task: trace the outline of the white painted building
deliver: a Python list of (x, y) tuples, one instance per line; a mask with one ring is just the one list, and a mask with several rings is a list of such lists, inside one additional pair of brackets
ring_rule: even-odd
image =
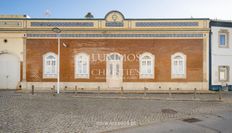
[[(20, 74), (22, 71), (22, 67), (24, 59), (24, 54), (23, 52), (25, 40), (25, 33), (22, 31), (18, 32), (17, 30), (23, 27), (24, 24), (23, 21), (27, 16), (25, 15), (0, 15), (0, 30), (1, 28), (0, 37), (0, 89), (15, 89), (20, 86), (21, 82), (20, 81), (22, 75)], [(19, 19), (16, 21), (12, 19), (14, 19)]]
[(232, 22), (220, 21), (211, 21), (211, 53), (210, 51), (211, 57), (210, 61), (211, 66), (210, 71), (211, 72), (209, 76), (210, 76), (211, 79), (210, 84), (211, 85), (210, 89), (213, 90), (217, 90), (221, 88), (221, 86), (228, 84), (229, 90), (232, 90)]

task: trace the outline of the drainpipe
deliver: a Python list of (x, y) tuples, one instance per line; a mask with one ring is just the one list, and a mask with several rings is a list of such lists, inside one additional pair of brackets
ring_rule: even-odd
[(210, 30), (209, 35), (209, 90), (211, 90), (212, 86), (212, 45), (211, 47), (212, 43), (212, 39), (211, 41), (212, 37), (212, 33), (211, 26), (212, 28), (211, 23), (211, 19), (209, 25)]

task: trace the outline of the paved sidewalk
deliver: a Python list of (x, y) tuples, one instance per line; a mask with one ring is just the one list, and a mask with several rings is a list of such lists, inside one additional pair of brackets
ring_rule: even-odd
[[(129, 127), (146, 125), (152, 123), (163, 123), (173, 121), (181, 126), (182, 122), (181, 119), (199, 116), (199, 117), (209, 115), (209, 116), (223, 112), (228, 112), (232, 110), (232, 94), (227, 96), (223, 95), (223, 100), (219, 101), (185, 100), (184, 101), (178, 100), (167, 100), (166, 98), (169, 94), (155, 94), (147, 95), (148, 99), (143, 98), (143, 94), (130, 94), (121, 96), (120, 94), (85, 94), (63, 93), (55, 96), (51, 93), (36, 93), (33, 95), (29, 93), (18, 93), (11, 91), (0, 91), (0, 133), (25, 132), (31, 133), (38, 132), (52, 132), (61, 133), (65, 132), (74, 133), (98, 133), (106, 131), (111, 131), (115, 129), (127, 128)], [(193, 95), (183, 94), (173, 94), (174, 99), (178, 99), (182, 98), (191, 100)], [(198, 98), (213, 99), (217, 98), (217, 95), (205, 94), (200, 94)], [(162, 100), (149, 99), (150, 97), (165, 98)], [(186, 126), (189, 123), (183, 122)], [(138, 97), (137, 99), (133, 97)]]
[(199, 116), (196, 119), (200, 120), (196, 122), (185, 122), (182, 120), (173, 120), (165, 122), (159, 122), (144, 126), (131, 128), (123, 129), (115, 131), (110, 132), (113, 133), (160, 133), (188, 133), (231, 133), (232, 131), (232, 112), (225, 112), (223, 113), (211, 115)]

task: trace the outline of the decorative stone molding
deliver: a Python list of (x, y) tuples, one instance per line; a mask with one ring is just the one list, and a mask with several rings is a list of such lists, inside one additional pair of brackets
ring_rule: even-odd
[(108, 13), (105, 17), (106, 22), (105, 26), (108, 27), (123, 27), (124, 25), (123, 20), (124, 22), (124, 17), (122, 13), (118, 11), (112, 11)]
[[(229, 31), (225, 29), (222, 29), (218, 31), (218, 47), (221, 48), (229, 48)], [(220, 45), (220, 35), (223, 34), (225, 35), (225, 44), (226, 42), (225, 46)]]
[(22, 22), (14, 21), (0, 21), (0, 27), (21, 27), (22, 26)]
[(136, 22), (136, 27), (192, 27), (199, 26), (199, 23), (197, 22)]
[(31, 22), (31, 26), (34, 27), (93, 27), (94, 25), (94, 23), (92, 22)]
[[(205, 36), (202, 34), (60, 34), (60, 37), (63, 38), (202, 38)], [(54, 38), (58, 36), (55, 34), (27, 34), (27, 37), (30, 38)]]

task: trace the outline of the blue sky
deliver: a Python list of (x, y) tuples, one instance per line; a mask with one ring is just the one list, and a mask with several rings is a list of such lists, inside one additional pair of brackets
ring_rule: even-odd
[[(232, 0), (0, 0), (0, 14), (26, 14), (33, 18), (44, 18), (48, 17), (53, 18), (83, 18), (87, 12), (92, 12), (95, 18), (104, 18), (106, 13), (112, 10), (118, 10), (123, 13), (126, 18), (190, 18), (191, 16), (195, 18), (204, 18), (221, 19), (232, 20)], [(50, 16), (45, 15), (45, 12), (49, 12)]]

